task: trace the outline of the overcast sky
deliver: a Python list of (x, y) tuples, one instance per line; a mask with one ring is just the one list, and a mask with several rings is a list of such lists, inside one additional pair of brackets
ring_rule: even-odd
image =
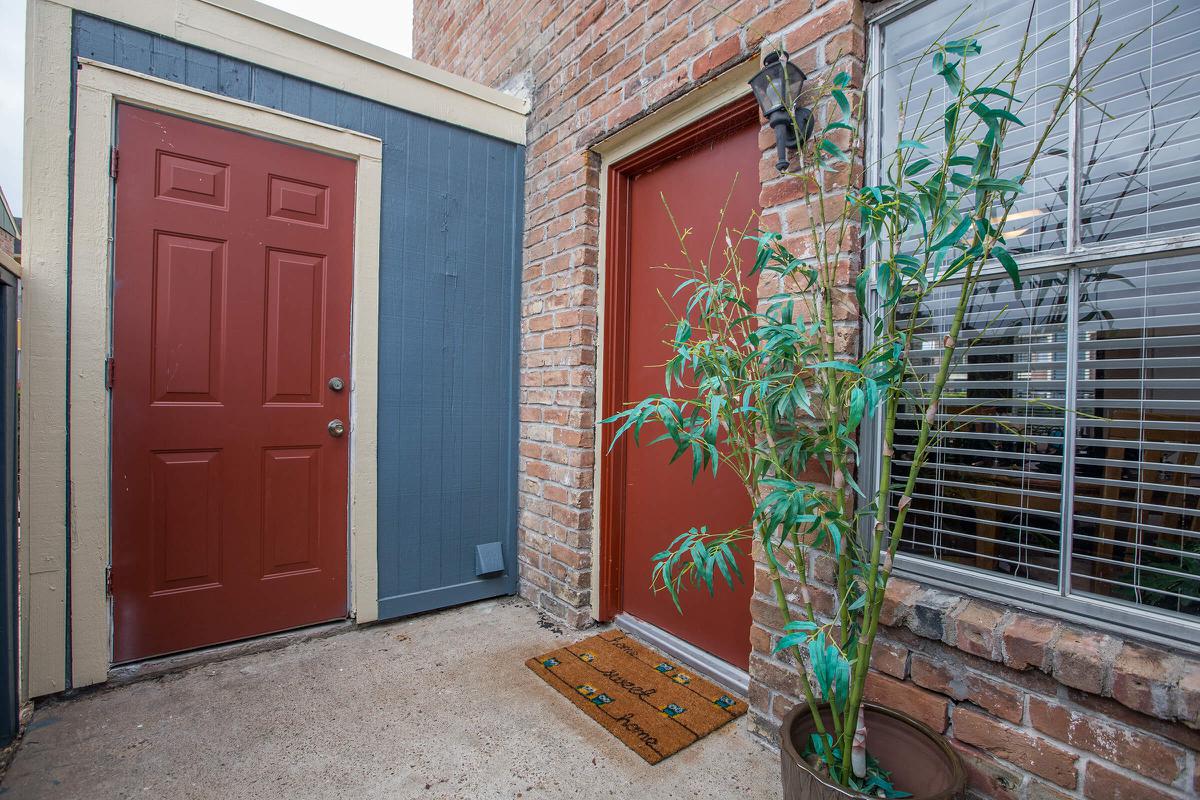
[[(22, 202), (21, 171), (23, 118), (22, 114), (24, 78), (23, 53), (25, 0), (0, 0), (0, 30), (5, 32), (5, 46), (0, 48), (0, 184), (16, 215), (21, 216)], [(268, 4), (402, 54), (411, 55), (412, 19), (412, 0), (267, 0)]]

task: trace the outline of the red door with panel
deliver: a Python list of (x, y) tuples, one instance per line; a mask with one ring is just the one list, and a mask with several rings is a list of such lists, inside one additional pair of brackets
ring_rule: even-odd
[(355, 170), (353, 161), (123, 104), (118, 109), (119, 170), (116, 183), (112, 397), (112, 590), (114, 601), (114, 661), (120, 663), (341, 618), (347, 614), (347, 540), (348, 437), (338, 433), (348, 425)]
[[(726, 233), (737, 243), (740, 231), (757, 231), (759, 205), (759, 120), (753, 102), (739, 102), (610, 169), (610, 256), (606, 286), (604, 412), (607, 416), (652, 394), (664, 392), (662, 366), (672, 357), (673, 320), (686, 303), (687, 291), (673, 296), (685, 265), (676, 228), (692, 230), (686, 240), (694, 261), (709, 260), (714, 232), (719, 231), (710, 257), (720, 270)], [(666, 591), (651, 590), (652, 557), (693, 526), (720, 533), (746, 526), (752, 509), (739, 480), (727, 469), (702, 473), (693, 484), (691, 456), (669, 463), (674, 447), (668, 442), (648, 445), (662, 430), (642, 431), (640, 448), (627, 435), (603, 458), (602, 549), (606, 554), (602, 568), (602, 616), (623, 610), (743, 669), (748, 666), (753, 567), (747, 541), (739, 565), (745, 581), (730, 591), (718, 575), (714, 596), (691, 586), (681, 594), (681, 615)], [(744, 274), (754, 265), (754, 242), (738, 244)], [(611, 441), (612, 426), (605, 426), (602, 452)]]

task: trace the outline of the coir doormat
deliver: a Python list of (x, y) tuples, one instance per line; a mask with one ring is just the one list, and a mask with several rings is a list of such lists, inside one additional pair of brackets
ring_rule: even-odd
[(747, 704), (618, 631), (612, 630), (528, 660), (526, 665), (630, 748), (652, 764), (658, 763), (746, 712)]

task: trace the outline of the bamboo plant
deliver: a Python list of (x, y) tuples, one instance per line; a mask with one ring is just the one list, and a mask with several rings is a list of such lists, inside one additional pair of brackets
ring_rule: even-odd
[[(940, 438), (955, 422), (938, 408), (949, 377), (972, 345), (960, 339), (967, 310), (982, 279), (1005, 275), (1019, 288), (1022, 276), (1003, 234), (1008, 217), (1058, 126), (1102, 69), (1128, 42), (1085, 69), (1101, 18), (1091, 8), (1066, 82), (1019, 91), (1021, 75), (1041, 48), (1072, 30), (1072, 22), (1036, 39), (1027, 26), (1017, 59), (997, 68), (972, 70), (982, 51), (978, 37), (936, 42), (912, 68), (936, 72), (950, 101), (936, 109), (929, 95), (901, 102), (899, 134), (871, 173), (879, 178), (859, 189), (848, 185), (868, 171), (864, 158), (864, 88), (841, 71), (818, 83), (810, 102), (820, 122), (785, 174), (802, 184), (812, 230), (800, 254), (791, 251), (778, 231), (727, 232), (717, 259), (693, 259), (687, 230), (677, 228), (683, 257), (671, 357), (664, 367), (665, 389), (602, 421), (616, 426), (612, 442), (629, 433), (638, 443), (652, 431), (675, 447), (671, 460), (691, 458), (692, 472), (730, 470), (740, 479), (754, 511), (743, 527), (729, 532), (692, 527), (655, 556), (654, 581), (682, 610), (680, 592), (687, 585), (708, 590), (744, 579), (734, 557), (756, 543), (786, 627), (774, 647), (806, 665), (811, 680), (799, 681), (816, 727), (808, 755), (834, 784), (876, 796), (905, 797), (866, 750), (863, 692), (889, 578), (921, 472)], [(958, 293), (934, 374), (917, 374), (912, 357), (924, 303), (938, 290)], [(1015, 165), (1004, 158), (1006, 138), (1035, 98), (1050, 107), (1027, 159)], [(869, 339), (856, 353), (838, 352), (839, 306), (855, 295)], [(868, 421), (879, 426), (876, 488), (868, 495), (858, 482), (859, 435)], [(836, 563), (833, 607), (818, 608), (808, 584), (816, 551)], [(908, 463), (894, 461), (898, 408), (919, 410)], [(743, 235), (756, 241), (756, 261), (743, 266), (738, 247)], [(843, 274), (846, 262), (864, 263), (851, 290)]]

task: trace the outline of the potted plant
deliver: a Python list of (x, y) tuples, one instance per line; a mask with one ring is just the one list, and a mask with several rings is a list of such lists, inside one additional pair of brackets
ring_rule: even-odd
[[(960, 797), (964, 789), (963, 765), (941, 736), (902, 714), (864, 702), (864, 690), (889, 578), (922, 467), (953, 419), (938, 409), (949, 374), (972, 344), (961, 339), (964, 316), (982, 278), (1005, 274), (1019, 288), (1021, 275), (1004, 235), (1007, 218), (1056, 127), (1114, 53), (1083, 70), (1099, 21), (1097, 13), (1081, 40), (1066, 83), (1019, 92), (1021, 72), (1055, 34), (1033, 42), (1027, 32), (1017, 59), (976, 77), (971, 67), (982, 51), (975, 37), (935, 43), (916, 66), (937, 74), (951, 102), (935, 108), (923, 97), (901, 104), (900, 136), (888, 146), (870, 185), (853, 188), (863, 170), (863, 92), (845, 71), (831, 76), (811, 92), (816, 126), (785, 171), (809, 188), (805, 201), (814, 232), (801, 255), (791, 251), (776, 231), (746, 232), (757, 243), (755, 263), (743, 266), (737, 252), (742, 233), (726, 233), (720, 266), (690, 258), (686, 230), (679, 233), (685, 264), (677, 294), (685, 300), (675, 319), (671, 358), (664, 367), (666, 392), (645, 398), (602, 422), (618, 426), (615, 435), (669, 442), (694, 471), (728, 469), (738, 475), (754, 508), (751, 519), (736, 531), (687, 530), (655, 557), (654, 580), (681, 607), (680, 592), (687, 584), (708, 589), (742, 580), (734, 556), (750, 543), (764, 564), (786, 629), (774, 647), (805, 666), (804, 699), (783, 722), (780, 739), (787, 798)], [(923, 302), (953, 279), (957, 298), (934, 370), (915, 380), (912, 348), (921, 326)], [(858, 353), (839, 351), (839, 304), (848, 301), (844, 265), (860, 253), (864, 264), (854, 291), (870, 338)], [(1030, 155), (1014, 165), (1005, 148), (1007, 133), (1023, 125), (1021, 110), (1035, 92), (1043, 110)], [(859, 486), (858, 434), (869, 421), (877, 426), (878, 479), (870, 495)], [(807, 573), (820, 558), (832, 561), (836, 587), (832, 608), (819, 608), (809, 590)], [(910, 413), (905, 461), (894, 458), (900, 408)]]

